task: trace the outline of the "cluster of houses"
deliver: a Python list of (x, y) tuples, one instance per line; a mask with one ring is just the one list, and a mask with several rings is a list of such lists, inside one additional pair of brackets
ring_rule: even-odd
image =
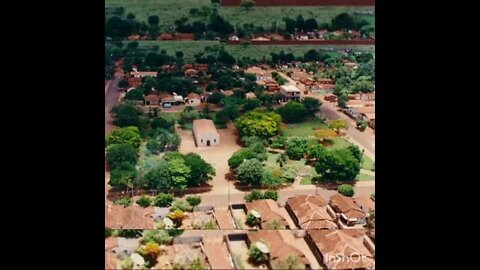
[[(175, 264), (186, 270), (194, 261), (198, 260), (208, 269), (282, 269), (283, 263), (291, 255), (298, 259), (297, 269), (375, 269), (375, 245), (366, 230), (269, 230), (247, 231), (224, 230), (220, 231), (200, 231), (190, 231), (186, 234), (174, 237), (171, 243), (162, 245), (162, 254), (157, 257), (156, 264), (151, 269), (172, 269)], [(144, 259), (135, 252), (140, 245), (140, 238), (109, 237), (105, 241), (105, 269), (119, 269), (120, 261), (129, 256), (134, 262), (134, 269), (140, 269), (145, 264)], [(252, 264), (248, 257), (249, 249), (255, 245), (268, 259), (264, 263), (257, 265)]]
[[(355, 40), (368, 38), (367, 34), (363, 34), (359, 31), (352, 30), (344, 31), (338, 30), (334, 31), (330, 31), (323, 29), (318, 29), (313, 31), (307, 32), (296, 32), (287, 36), (280, 35), (275, 33), (265, 33), (261, 35), (255, 36), (246, 40), (255, 41), (273, 41), (290, 39), (291, 40), (298, 40), (302, 41), (307, 40), (323, 40), (334, 39), (341, 36), (348, 36), (349, 39), (353, 39)], [(227, 38), (231, 41), (240, 41), (241, 39), (237, 35), (233, 34)]]
[[(154, 269), (171, 269), (173, 264), (179, 264), (184, 267), (188, 266), (193, 260), (198, 259), (210, 269), (260, 269), (264, 268), (277, 269), (282, 261), (292, 255), (298, 258), (304, 269), (375, 269), (375, 240), (372, 230), (364, 227), (368, 213), (375, 208), (372, 200), (365, 197), (351, 198), (338, 194), (332, 196), (328, 202), (318, 195), (300, 195), (288, 199), (284, 208), (272, 200), (258, 200), (242, 204), (232, 204), (228, 207), (196, 207), (184, 220), (181, 229), (193, 229), (188, 234), (175, 237), (172, 243), (162, 247), (163, 252)], [(113, 270), (124, 257), (134, 255), (139, 243), (139, 239), (127, 239), (119, 237), (108, 237), (106, 241), (106, 264)], [(152, 219), (152, 221), (146, 222), (112, 227), (127, 229), (148, 224), (148, 229), (153, 229), (154, 219), (159, 220), (168, 213), (168, 209), (148, 207), (134, 210), (129, 214), (131, 219)], [(269, 257), (264, 266), (252, 265), (247, 256), (249, 248), (254, 244)], [(261, 221), (258, 228), (253, 228), (241, 227), (239, 214), (242, 210), (244, 214), (254, 211), (259, 215)], [(215, 226), (210, 228), (221, 230), (210, 231), (191, 225), (194, 222), (203, 223), (215, 222)], [(268, 225), (273, 221), (291, 230), (268, 230)], [(106, 223), (107, 227), (114, 225), (111, 220)], [(107, 210), (107, 219), (112, 210)], [(134, 209), (135, 205), (126, 208)]]
[[(370, 212), (375, 210), (375, 205), (371, 198), (365, 197), (350, 198), (336, 193), (328, 201), (319, 195), (300, 195), (289, 198), (283, 206), (270, 199), (255, 200), (251, 202), (241, 203), (233, 203), (225, 207), (216, 207), (210, 206), (194, 207), (193, 211), (186, 213), (187, 217), (182, 224), (181, 229), (202, 229), (201, 225), (210, 222), (220, 229), (267, 229), (280, 226), (286, 229), (324, 229), (328, 230), (335, 229), (364, 229), (371, 226), (367, 223)], [(105, 226), (112, 229), (154, 229), (156, 223), (164, 219), (169, 213), (169, 208), (152, 206), (144, 208), (137, 205), (131, 205), (126, 207), (119, 205), (106, 205)], [(246, 223), (246, 216), (253, 212), (260, 221), (259, 225), (251, 226)]]
[[(163, 33), (159, 35), (158, 35), (156, 39), (161, 41), (168, 40), (185, 40), (190, 41), (195, 39), (195, 35), (192, 33), (177, 33), (173, 34)], [(131, 41), (146, 40), (150, 40), (151, 38), (147, 35), (142, 36), (138, 35), (132, 35), (127, 38), (127, 39)]]
[(272, 94), (276, 92), (282, 93), (284, 97), (281, 101), (283, 102), (287, 102), (291, 100), (296, 101), (300, 100), (301, 94), (301, 90), (297, 86), (290, 84), (281, 85), (276, 81), (274, 79), (272, 73), (276, 71), (272, 69), (258, 67), (254, 66), (249, 68), (244, 71), (247, 73), (254, 74), (256, 77), (256, 81), (257, 85), (263, 86), (268, 93)]

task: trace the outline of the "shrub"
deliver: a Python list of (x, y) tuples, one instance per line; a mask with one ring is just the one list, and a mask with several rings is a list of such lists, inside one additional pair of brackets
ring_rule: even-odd
[(174, 197), (170, 194), (160, 193), (156, 196), (155, 201), (155, 205), (159, 207), (169, 207), (172, 203), (174, 201)]
[(170, 211), (175, 212), (173, 211), (180, 210), (183, 212), (190, 212), (194, 209), (193, 208), (188, 202), (184, 201), (175, 201), (171, 206)]
[(258, 226), (260, 223), (260, 219), (256, 217), (250, 212), (246, 215), (246, 222), (249, 226), (253, 227), (254, 226)]
[(337, 189), (340, 194), (341, 194), (348, 197), (352, 197), (354, 194), (354, 190), (352, 186), (348, 184), (343, 184), (339, 186), (338, 187)]
[(191, 197), (187, 197), (186, 200), (192, 207), (198, 206), (201, 202), (201, 197), (199, 196), (189, 196)]
[(228, 163), (230, 168), (233, 169), (237, 168), (245, 160), (251, 159), (256, 157), (257, 155), (252, 150), (247, 148), (248, 149), (242, 149), (238, 150), (229, 158)]
[(249, 251), (249, 257), (253, 263), (258, 264), (264, 263), (268, 260), (268, 256), (269, 255), (265, 254), (258, 249), (255, 244), (253, 245), (252, 245)]
[(112, 236), (113, 232), (113, 230), (109, 228), (105, 228), (105, 238), (107, 238), (111, 236)]
[(153, 242), (161, 245), (165, 244), (169, 244), (172, 241), (173, 237), (169, 235), (167, 231), (165, 230), (145, 230), (143, 238), (141, 239), (141, 243), (144, 244), (149, 242)]
[(246, 202), (252, 202), (253, 200), (257, 200), (262, 199), (264, 195), (262, 191), (258, 190), (252, 190), (252, 192), (248, 194), (245, 195), (244, 198)]
[(145, 208), (151, 205), (152, 203), (152, 199), (148, 196), (144, 196), (146, 195), (142, 196), (135, 202), (139, 205)]
[(168, 214), (168, 218), (170, 218), (175, 224), (177, 228), (181, 226), (183, 219), (185, 216), (184, 212), (181, 210), (178, 209), (171, 212)]
[(279, 200), (278, 199), (278, 192), (275, 190), (266, 190), (263, 196), (264, 199), (271, 199), (275, 201)]
[(126, 207), (132, 204), (132, 202), (131, 198), (127, 197), (123, 198), (122, 198), (114, 201), (114, 204), (119, 205), (124, 205), (122, 206)]

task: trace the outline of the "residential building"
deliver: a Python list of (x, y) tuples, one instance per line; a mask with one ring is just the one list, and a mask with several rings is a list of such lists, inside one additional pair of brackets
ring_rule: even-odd
[(158, 95), (154, 94), (150, 94), (150, 95), (145, 96), (145, 104), (148, 105), (159, 105), (160, 101), (160, 97)]
[(367, 230), (309, 230), (305, 239), (309, 245), (318, 261), (327, 269), (350, 269), (354, 270), (375, 269), (375, 245), (367, 235)]
[(281, 87), (280, 85), (280, 90), (285, 96), (285, 101), (293, 100), (297, 101), (300, 99), (301, 91), (294, 85), (282, 85)]
[(256, 99), (256, 96), (253, 92), (249, 92), (245, 94), (246, 99)]
[(323, 198), (319, 195), (298, 195), (287, 199), (285, 207), (297, 227), (303, 229), (339, 229), (335, 222), (335, 214), (334, 212)]
[(220, 141), (220, 137), (212, 120), (208, 119), (198, 119), (193, 121), (193, 133), (194, 137), (197, 147), (207, 146), (215, 146), (219, 145)]
[(264, 199), (260, 200), (255, 200), (251, 202), (246, 202), (245, 205), (247, 213), (253, 210), (257, 211), (260, 215), (261, 224), (260, 225), (261, 229), (267, 229), (272, 228), (274, 222), (278, 222), (282, 225), (287, 229), (289, 229), (290, 225), (287, 220), (285, 215), (288, 213), (283, 213), (277, 203), (271, 199)]
[(189, 106), (199, 106), (201, 103), (201, 96), (199, 94), (195, 93), (189, 93), (186, 98), (185, 101), (186, 105)]
[[(348, 197), (342, 195), (337, 193), (330, 198), (329, 204), (336, 214), (337, 218), (337, 223), (341, 229), (348, 228), (361, 228), (362, 225), (365, 224), (366, 215), (354, 202), (352, 198)], [(360, 227), (356, 226), (359, 225)]]
[(257, 81), (273, 80), (272, 73), (273, 72), (269, 71), (263, 69), (259, 67), (253, 66), (255, 67), (250, 67), (244, 72), (254, 74), (256, 77)]

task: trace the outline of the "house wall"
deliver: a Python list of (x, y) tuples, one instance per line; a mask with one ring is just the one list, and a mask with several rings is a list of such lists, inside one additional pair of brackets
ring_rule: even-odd
[(215, 146), (219, 145), (220, 141), (220, 139), (218, 135), (207, 133), (202, 134), (198, 135), (197, 136), (196, 131), (194, 128), (193, 133), (197, 147), (206, 147), (207, 145), (207, 141), (210, 141), (210, 146)]
[(187, 103), (185, 104), (188, 106), (199, 106), (201, 103), (200, 99), (189, 99)]
[(287, 212), (290, 216), (292, 220), (297, 228), (302, 228), (302, 226), (300, 226), (298, 219), (291, 208), (289, 204), (287, 204), (286, 203), (285, 208)]

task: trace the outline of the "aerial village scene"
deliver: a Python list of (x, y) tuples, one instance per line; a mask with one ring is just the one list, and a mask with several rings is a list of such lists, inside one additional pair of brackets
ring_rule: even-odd
[(375, 269), (375, 1), (369, 0), (105, 0), (105, 269)]

